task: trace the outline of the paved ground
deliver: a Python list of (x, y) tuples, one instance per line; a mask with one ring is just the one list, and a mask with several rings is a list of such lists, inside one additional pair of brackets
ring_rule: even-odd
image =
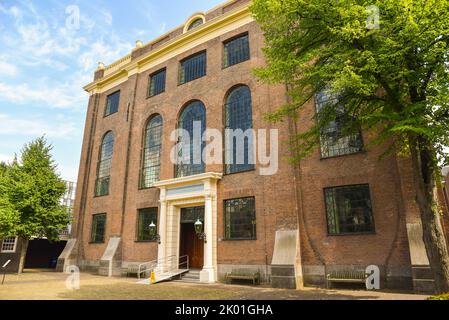
[(85, 300), (98, 299), (119, 300), (123, 299), (136, 300), (205, 300), (252, 299), (257, 300), (261, 299), (272, 300), (309, 300), (313, 299), (324, 300), (368, 299), (387, 300), (399, 299), (404, 300), (424, 300), (427, 296), (393, 292), (369, 292), (362, 290), (328, 290), (309, 288), (301, 291), (293, 290), (286, 290), (238, 285), (227, 285), (221, 284), (205, 285), (175, 282), (168, 282), (150, 286), (136, 284), (136, 279), (128, 278), (112, 278), (102, 277), (85, 273), (81, 274), (80, 290), (70, 290), (66, 288), (67, 275), (61, 273), (36, 271), (28, 271), (21, 275), (7, 275), (4, 286), (0, 284), (0, 299), (4, 300), (11, 299), (24, 299), (29, 300), (40, 299), (44, 300), (67, 299), (76, 299)]

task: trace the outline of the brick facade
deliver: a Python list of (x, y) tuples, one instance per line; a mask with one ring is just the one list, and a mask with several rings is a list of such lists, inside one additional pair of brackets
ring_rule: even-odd
[[(200, 100), (205, 104), (207, 127), (223, 130), (223, 105), (227, 92), (236, 85), (243, 84), (251, 88), (254, 128), (278, 128), (280, 133), (279, 170), (274, 176), (260, 176), (258, 170), (226, 175), (218, 183), (218, 231), (217, 260), (220, 280), (224, 271), (236, 266), (256, 266), (269, 275), (273, 253), (276, 230), (300, 230), (297, 262), (304, 272), (304, 283), (322, 285), (327, 270), (374, 264), (380, 266), (384, 282), (391, 287), (411, 287), (412, 272), (406, 223), (419, 223), (418, 209), (414, 203), (413, 182), (409, 160), (390, 156), (379, 160), (385, 146), (370, 146), (372, 133), (364, 132), (365, 152), (322, 160), (318, 151), (294, 166), (288, 161), (289, 151), (286, 141), (289, 135), (310, 125), (315, 111), (314, 102), (308, 105), (296, 123), (287, 121), (276, 124), (267, 123), (262, 117), (287, 102), (284, 86), (260, 84), (253, 76), (252, 69), (265, 64), (262, 51), (264, 40), (259, 26), (254, 22), (250, 22), (160, 62), (147, 70), (130, 75), (126, 81), (110, 89), (91, 93), (87, 113), (74, 214), (73, 238), (77, 238), (76, 262), (86, 269), (97, 269), (110, 237), (121, 237), (121, 245), (117, 256), (123, 265), (134, 262), (146, 262), (157, 258), (158, 244), (154, 242), (136, 242), (137, 209), (159, 206), (160, 192), (158, 188), (139, 190), (139, 177), (144, 129), (149, 118), (156, 113), (163, 117), (163, 135), (160, 180), (174, 179), (174, 166), (169, 160), (171, 146), (170, 134), (176, 127), (180, 111), (189, 101)], [(369, 184), (376, 230), (373, 234), (328, 236), (323, 188), (354, 184)], [(256, 197), (257, 240), (224, 241), (223, 200), (248, 196)], [(102, 137), (112, 129), (115, 139), (109, 196), (94, 197), (97, 164)], [(248, 31), (251, 59), (228, 68), (222, 68), (223, 41)], [(202, 50), (207, 50), (207, 76), (178, 86), (178, 66), (182, 59)], [(130, 57), (134, 61), (168, 44), (182, 34), (182, 27), (147, 45), (134, 51)], [(92, 214), (107, 213), (105, 242), (101, 244), (90, 244)], [(167, 68), (166, 91), (152, 98), (147, 97), (149, 75), (162, 68)], [(121, 93), (118, 113), (104, 118), (106, 96), (119, 89)], [(205, 14), (207, 23), (249, 2), (240, 0), (215, 9)], [(205, 172), (223, 172), (223, 165), (207, 165)], [(96, 72), (95, 80), (101, 79), (105, 72)]]

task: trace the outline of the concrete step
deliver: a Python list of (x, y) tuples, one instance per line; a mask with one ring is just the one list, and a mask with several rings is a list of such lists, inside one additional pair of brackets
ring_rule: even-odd
[(185, 278), (183, 276), (183, 278), (175, 280), (173, 281), (176, 282), (192, 283), (200, 283), (200, 280), (199, 279), (195, 279)]
[(200, 280), (200, 270), (191, 270), (188, 272), (183, 274), (181, 278), (182, 280), (195, 281), (195, 282)]
[(433, 280), (433, 274), (431, 268), (429, 267), (424, 266), (422, 267), (413, 266), (412, 269), (412, 275), (414, 279), (422, 279)]
[(435, 292), (435, 285), (434, 280), (424, 279), (413, 279), (413, 285), (415, 293), (428, 294), (434, 294)]

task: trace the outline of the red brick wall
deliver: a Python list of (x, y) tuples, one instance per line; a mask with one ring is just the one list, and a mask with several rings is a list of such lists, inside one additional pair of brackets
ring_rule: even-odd
[[(289, 151), (286, 141), (291, 129), (287, 121), (275, 125), (264, 122), (263, 115), (285, 103), (285, 91), (283, 87), (260, 84), (252, 75), (252, 68), (265, 65), (261, 49), (264, 45), (262, 33), (256, 23), (251, 23), (173, 58), (162, 64), (132, 77), (125, 83), (100, 95), (90, 97), (80, 168), (75, 214), (81, 212), (81, 219), (77, 217), (82, 227), (77, 233), (82, 245), (82, 260), (98, 261), (104, 252), (109, 236), (122, 235), (122, 261), (146, 261), (157, 258), (157, 243), (135, 243), (137, 209), (158, 206), (159, 192), (156, 188), (145, 190), (138, 189), (141, 148), (145, 124), (151, 115), (158, 113), (164, 118), (164, 135), (161, 164), (161, 179), (174, 178), (174, 168), (169, 159), (169, 152), (174, 143), (169, 141), (171, 131), (176, 127), (178, 115), (185, 104), (194, 99), (202, 100), (207, 109), (207, 127), (223, 129), (223, 103), (228, 90), (239, 83), (250, 87), (252, 94), (254, 128), (278, 128), (281, 134), (279, 172), (273, 176), (260, 176), (258, 171), (227, 175), (218, 184), (218, 264), (271, 264), (275, 230), (298, 228), (298, 219), (304, 223), (299, 224), (303, 265), (359, 265), (377, 264), (397, 270), (405, 270), (410, 266), (406, 227), (406, 222), (416, 216), (416, 207), (413, 202), (413, 182), (408, 161), (391, 156), (379, 161), (384, 146), (369, 147), (367, 152), (331, 159), (321, 159), (318, 151), (298, 164), (299, 180), (295, 178), (295, 167), (288, 162)], [(364, 183), (370, 185), (374, 214), (376, 233), (371, 235), (328, 236), (323, 191), (326, 187)], [(223, 200), (247, 196), (256, 196), (257, 241), (223, 241)], [(94, 198), (94, 191), (98, 154), (102, 138), (108, 130), (114, 131), (115, 139), (110, 192), (109, 196)], [(247, 31), (250, 37), (251, 60), (222, 70), (222, 41)], [(178, 61), (205, 48), (208, 56), (207, 76), (183, 85), (178, 85)], [(92, 214), (107, 212), (106, 244), (89, 244)], [(166, 93), (147, 99), (148, 76), (162, 67), (167, 67)], [(107, 95), (121, 89), (119, 113), (103, 118)], [(304, 128), (310, 126), (315, 108), (311, 102), (301, 114), (297, 127)], [(208, 165), (206, 171), (223, 172), (222, 165)], [(92, 130), (93, 144), (90, 151), (87, 143)], [(373, 138), (366, 132), (364, 138), (367, 146)], [(84, 189), (86, 193), (85, 212), (81, 204)], [(86, 186), (82, 184), (87, 173)]]

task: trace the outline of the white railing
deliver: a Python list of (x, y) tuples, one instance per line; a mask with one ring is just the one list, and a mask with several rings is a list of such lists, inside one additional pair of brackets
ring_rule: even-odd
[[(178, 269), (185, 269), (189, 270), (189, 256), (187, 255), (183, 255), (185, 256), (181, 256), (179, 259)], [(185, 266), (185, 268), (182, 268), (182, 266)]]
[[(189, 257), (190, 256), (186, 255), (179, 257), (178, 262), (174, 263), (177, 257), (176, 255), (173, 255), (141, 264), (139, 264), (138, 269), (138, 277), (140, 280), (141, 274), (150, 273), (154, 271), (158, 266), (168, 266), (168, 270), (165, 272), (169, 273), (177, 270), (178, 269), (189, 269)], [(186, 268), (182, 268), (183, 265)]]

